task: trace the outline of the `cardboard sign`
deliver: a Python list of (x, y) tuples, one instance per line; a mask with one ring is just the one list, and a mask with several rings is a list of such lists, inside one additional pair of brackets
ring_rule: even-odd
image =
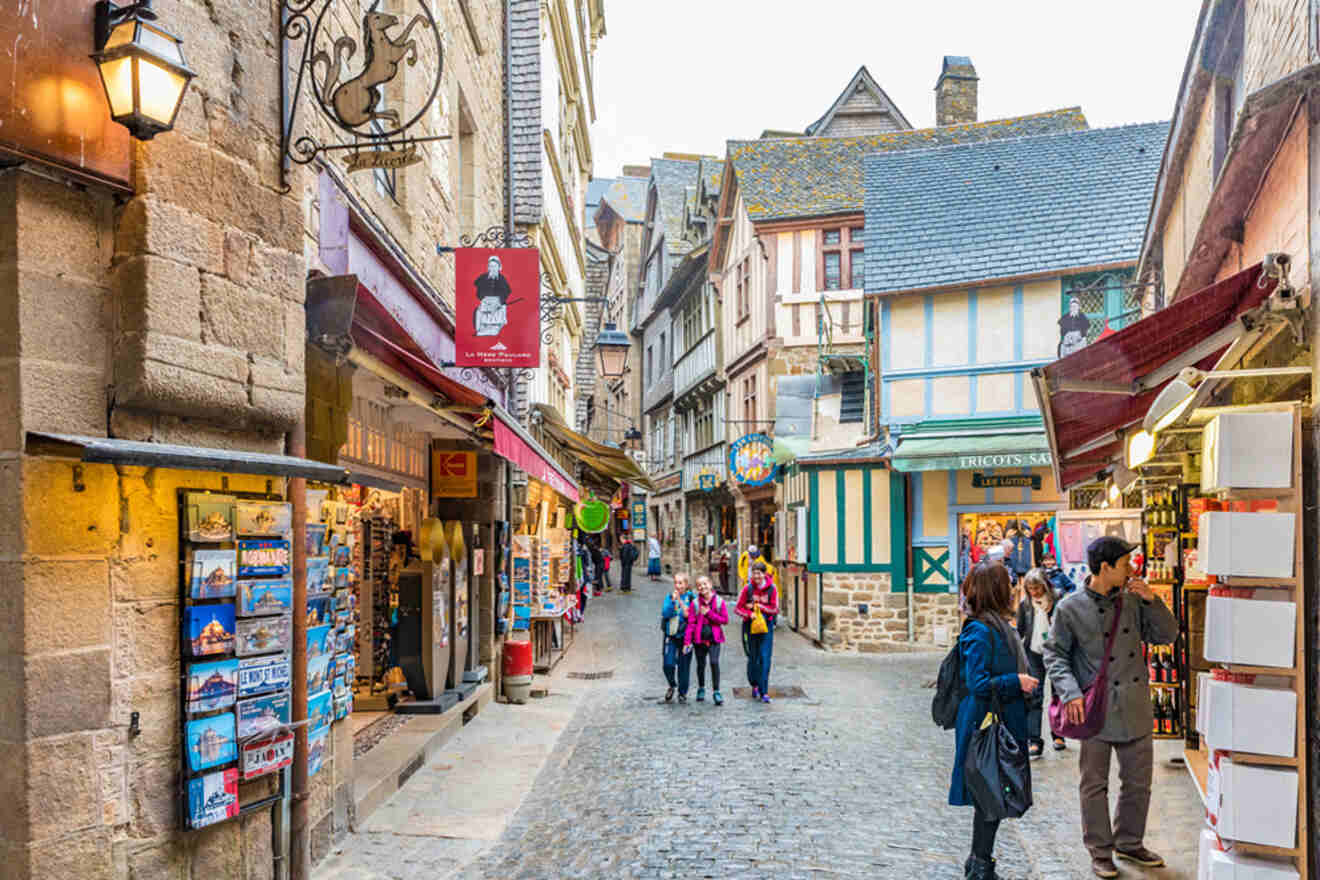
[(533, 248), (460, 248), (455, 251), (456, 291), (455, 365), (461, 367), (518, 367), (535, 368), (540, 366), (540, 296), (539, 251)]
[(432, 472), (431, 481), (433, 497), (450, 498), (475, 498), (477, 494), (477, 457), (475, 452), (460, 452), (444, 450), (432, 450)]
[(241, 764), (243, 781), (247, 781), (276, 771), (292, 764), (294, 753), (294, 736), (291, 732), (247, 743), (241, 749)]

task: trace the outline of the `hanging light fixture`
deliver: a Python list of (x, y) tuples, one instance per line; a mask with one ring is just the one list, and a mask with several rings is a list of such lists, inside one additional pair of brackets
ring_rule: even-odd
[(1125, 464), (1128, 469), (1135, 469), (1150, 461), (1155, 452), (1156, 438), (1154, 434), (1143, 429), (1135, 431), (1126, 436), (1126, 455)]
[(627, 335), (618, 330), (615, 323), (607, 322), (599, 333), (595, 343), (598, 367), (601, 376), (607, 378), (618, 378), (623, 376), (626, 366), (628, 354), (631, 347), (631, 341)]
[(179, 38), (155, 24), (156, 16), (151, 7), (151, 0), (139, 0), (131, 5), (119, 7), (109, 0), (101, 0), (95, 6), (95, 45), (97, 50), (93, 55), (110, 108), (112, 119), (126, 127), (138, 140), (149, 140), (159, 133), (172, 129), (188, 84), (195, 74), (185, 63)]

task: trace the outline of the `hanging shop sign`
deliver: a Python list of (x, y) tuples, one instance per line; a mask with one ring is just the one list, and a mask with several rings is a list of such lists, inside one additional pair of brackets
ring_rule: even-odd
[(581, 530), (592, 534), (603, 532), (607, 528), (610, 518), (610, 510), (607, 504), (595, 498), (591, 498), (577, 504), (574, 511), (577, 524)]
[(645, 501), (639, 500), (632, 503), (632, 524), (635, 529), (640, 531), (646, 529), (647, 519), (647, 513)]
[(675, 471), (675, 472), (659, 478), (654, 481), (657, 492), (666, 492), (682, 488), (682, 471)]
[(729, 468), (737, 482), (744, 486), (761, 486), (772, 482), (777, 472), (777, 467), (773, 459), (773, 440), (765, 434), (756, 433), (745, 435), (732, 443), (729, 452)]
[(972, 488), (1028, 488), (1038, 492), (1042, 486), (1042, 477), (1038, 474), (985, 474), (981, 472), (972, 472)]
[(455, 250), (456, 292), (455, 364), (460, 367), (509, 367), (536, 368), (540, 366), (540, 298), (539, 251), (534, 248), (460, 248)]
[(432, 496), (439, 498), (474, 498), (477, 494), (477, 457), (475, 452), (460, 452), (432, 449)]
[(708, 474), (704, 473), (699, 475), (699, 488), (703, 491), (709, 492), (715, 490), (717, 483), (717, 479), (715, 474)]
[[(425, 0), (405, 0), (386, 13), (376, 1), (359, 19), (342, 0), (282, 0), (281, 69), (296, 71), (293, 90), (281, 90), (282, 117), (281, 154), (282, 183), (288, 188), (287, 163), (308, 164), (324, 154), (344, 151), (347, 172), (378, 168), (397, 169), (420, 161), (417, 144), (451, 138), (448, 132), (430, 132), (426, 127), (432, 105), (439, 92), (443, 70), (443, 39)], [(331, 124), (334, 134), (326, 137), (314, 126), (298, 126), (304, 88), (309, 88), (320, 115)], [(417, 81), (404, 90), (396, 82), (405, 63)]]

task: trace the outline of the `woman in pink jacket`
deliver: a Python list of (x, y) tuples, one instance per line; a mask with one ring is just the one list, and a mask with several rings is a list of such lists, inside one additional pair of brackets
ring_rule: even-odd
[(699, 686), (696, 698), (697, 702), (705, 701), (705, 666), (709, 658), (714, 705), (719, 706), (724, 703), (720, 688), (720, 672), (719, 661), (722, 645), (725, 640), (723, 626), (728, 623), (729, 617), (726, 601), (715, 593), (711, 580), (708, 576), (699, 576), (697, 580), (698, 594), (690, 606), (684, 651), (691, 651), (695, 649), (697, 677)]
[[(736, 608), (736, 613), (743, 618), (743, 633), (745, 649), (748, 657), (748, 680), (753, 689), (753, 698), (765, 703), (771, 702), (768, 693), (775, 623), (775, 618), (779, 610), (779, 597), (773, 581), (768, 575), (765, 562), (755, 562), (750, 569), (748, 583), (741, 591)], [(767, 623), (767, 633), (751, 633), (751, 621), (758, 609)]]

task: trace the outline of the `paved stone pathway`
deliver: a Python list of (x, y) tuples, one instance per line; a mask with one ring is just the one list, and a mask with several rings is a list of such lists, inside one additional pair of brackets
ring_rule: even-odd
[[(632, 596), (613, 593), (591, 603), (587, 625), (549, 683), (564, 730), (548, 730), (518, 706), (484, 712), (454, 740), (450, 761), (468, 754), (486, 768), (504, 766), (482, 741), (520, 742), (521, 751), (504, 745), (524, 779), (521, 785), (495, 784), (505, 815), (478, 834), (465, 833), (460, 820), (445, 828), (454, 794), (420, 771), (381, 811), (390, 821), (371, 820), (372, 834), (353, 834), (335, 862), (338, 877), (442, 876), (452, 871), (465, 878), (638, 877), (960, 878), (970, 839), (971, 810), (946, 805), (954, 735), (937, 730), (929, 720), (930, 689), (941, 655), (840, 656), (825, 654), (782, 626), (776, 636), (772, 684), (802, 686), (807, 696), (763, 705), (731, 697), (732, 687), (746, 685), (745, 661), (736, 639), (725, 648), (723, 689), (728, 703), (665, 704), (659, 662), (658, 610), (665, 587), (642, 582)], [(1080, 841), (1075, 746), (1033, 764), (1036, 807), (1023, 820), (1004, 823), (997, 849), (1002, 877), (1047, 880), (1091, 877)], [(1124, 877), (1193, 878), (1200, 805), (1185, 771), (1165, 759), (1176, 751), (1160, 742), (1148, 844), (1166, 856), (1173, 868), (1146, 872), (1124, 867)], [(430, 825), (432, 837), (407, 836), (391, 847), (382, 835), (411, 835), (408, 825)], [(582, 681), (566, 674), (608, 671), (612, 678)], [(359, 849), (373, 855), (352, 871)], [(467, 797), (482, 800), (479, 785)]]

